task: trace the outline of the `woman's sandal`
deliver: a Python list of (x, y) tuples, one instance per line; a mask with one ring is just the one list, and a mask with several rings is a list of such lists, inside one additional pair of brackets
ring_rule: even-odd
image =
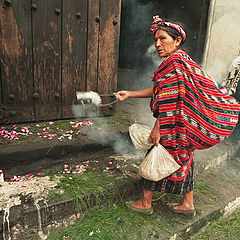
[(143, 209), (134, 207), (132, 204), (134, 201), (129, 201), (125, 202), (126, 207), (131, 210), (135, 212), (142, 213), (146, 215), (151, 215), (153, 212), (153, 208)]
[(169, 209), (173, 212), (175, 213), (184, 215), (185, 217), (192, 218), (196, 216), (196, 211), (195, 209), (191, 210), (188, 210), (176, 209), (174, 207), (179, 204), (173, 203), (169, 203), (167, 204)]

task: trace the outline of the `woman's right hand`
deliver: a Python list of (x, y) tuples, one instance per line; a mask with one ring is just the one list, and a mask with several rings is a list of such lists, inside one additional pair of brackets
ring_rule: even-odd
[(119, 91), (116, 93), (115, 94), (116, 99), (121, 101), (125, 100), (130, 97), (130, 91), (122, 90), (123, 91)]
[(149, 137), (149, 141), (156, 145), (157, 147), (161, 138), (160, 131), (160, 126), (159, 122), (160, 122), (159, 118), (157, 118), (154, 126), (151, 132)]

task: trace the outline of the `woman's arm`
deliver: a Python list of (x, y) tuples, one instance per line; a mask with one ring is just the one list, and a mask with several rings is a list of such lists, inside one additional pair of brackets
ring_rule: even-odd
[(128, 91), (122, 90), (124, 91), (119, 91), (115, 94), (117, 99), (121, 101), (122, 101), (128, 98), (148, 98), (152, 96), (153, 88), (151, 87), (152, 88), (148, 88), (136, 91)]

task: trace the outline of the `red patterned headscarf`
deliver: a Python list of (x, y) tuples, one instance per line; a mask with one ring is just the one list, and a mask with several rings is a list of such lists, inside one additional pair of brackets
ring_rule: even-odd
[(160, 15), (155, 15), (157, 16), (153, 16), (153, 22), (150, 28), (150, 32), (153, 33), (155, 33), (159, 26), (167, 26), (172, 28), (176, 30), (177, 30), (177, 31), (182, 37), (184, 42), (186, 38), (186, 34), (182, 27), (181, 27), (177, 24), (169, 22), (166, 22), (162, 20), (159, 16)]

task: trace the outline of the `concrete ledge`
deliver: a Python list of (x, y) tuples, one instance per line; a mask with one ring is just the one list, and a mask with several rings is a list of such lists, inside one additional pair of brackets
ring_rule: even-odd
[[(42, 200), (36, 203), (32, 202), (31, 199), (26, 202), (22, 201), (20, 205), (13, 206), (8, 209), (2, 210), (0, 212), (0, 239), (24, 240), (29, 239), (41, 239), (51, 231), (61, 228), (73, 223), (83, 214), (85, 210), (90, 208), (96, 205), (96, 200), (93, 196), (89, 196), (87, 200), (84, 196), (81, 200), (79, 199), (71, 199), (63, 201), (58, 202), (54, 200), (46, 201)], [(113, 191), (117, 190), (120, 195), (126, 196), (137, 195), (141, 190), (141, 186), (137, 180), (127, 179), (123, 182), (116, 184), (116, 188)], [(103, 195), (98, 197), (102, 203), (107, 202)], [(81, 206), (81, 212), (77, 211), (76, 202), (78, 202)], [(114, 199), (114, 194), (112, 201), (119, 201), (119, 198)], [(80, 204), (83, 200), (87, 204), (85, 205)]]
[(234, 158), (238, 151), (240, 144), (240, 142), (234, 142), (230, 139), (226, 139), (226, 140), (208, 149), (204, 150), (196, 150), (194, 155), (196, 164), (196, 172), (197, 174), (202, 172), (208, 170), (214, 169), (222, 164), (226, 161), (231, 159)]
[(229, 212), (228, 210), (229, 206), (235, 210), (240, 209), (240, 205), (239, 203), (240, 197), (240, 193), (238, 197), (234, 200), (228, 202), (222, 207), (220, 207), (216, 210), (211, 212), (205, 216), (201, 218), (197, 221), (187, 226), (185, 226), (181, 232), (174, 235), (170, 237), (170, 240), (181, 239), (189, 239), (192, 237), (200, 231), (204, 231), (204, 230), (211, 222), (216, 221), (222, 217), (224, 217), (228, 216), (234, 212), (234, 211)]

